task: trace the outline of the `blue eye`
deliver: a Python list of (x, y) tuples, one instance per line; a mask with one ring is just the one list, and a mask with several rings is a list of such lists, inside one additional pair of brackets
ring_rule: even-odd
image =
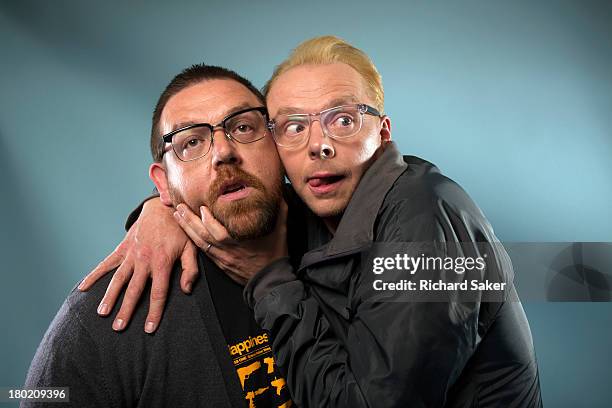
[(353, 126), (354, 122), (354, 120), (352, 116), (345, 114), (344, 114), (336, 116), (330, 124), (331, 127), (342, 127), (344, 128)]

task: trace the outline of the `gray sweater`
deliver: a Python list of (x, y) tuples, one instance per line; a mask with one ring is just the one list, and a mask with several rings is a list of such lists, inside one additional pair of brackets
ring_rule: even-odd
[[(244, 396), (231, 361), (221, 327), (216, 315), (205, 274), (201, 274), (191, 296), (183, 295), (179, 287), (180, 274), (174, 272), (164, 315), (156, 334), (148, 335), (143, 331), (148, 305), (150, 285), (146, 290), (129, 326), (123, 333), (116, 333), (110, 327), (118, 306), (109, 318), (97, 317), (96, 309), (112, 276), (108, 274), (85, 293), (73, 289), (47, 331), (32, 362), (26, 381), (25, 387), (70, 387), (70, 403), (61, 406), (91, 407), (244, 407)], [(215, 266), (200, 253), (199, 260), (200, 271)], [(23, 402), (22, 407), (43, 406), (42, 403)]]

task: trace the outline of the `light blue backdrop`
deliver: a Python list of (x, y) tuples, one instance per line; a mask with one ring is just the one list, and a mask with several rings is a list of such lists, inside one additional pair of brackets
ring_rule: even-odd
[[(0, 386), (20, 386), (38, 342), (70, 288), (121, 240), (125, 216), (153, 187), (146, 176), (149, 157), (147, 142), (151, 111), (160, 92), (172, 76), (189, 64), (200, 62), (229, 66), (262, 86), (274, 67), (298, 42), (315, 35), (336, 34), (366, 51), (378, 66), (386, 85), (386, 109), (392, 120), (394, 138), (405, 153), (418, 155), (433, 161), (472, 195), (492, 222), (500, 239), (508, 241), (612, 241), (612, 4), (605, 1), (478, 1), (450, 2), (400, 1), (394, 2), (350, 1), (186, 2), (182, 4), (41, 1), (0, 1), (0, 143), (2, 280), (0, 291)], [(540, 365), (544, 401), (547, 406), (610, 406), (612, 367), (612, 304), (533, 303), (524, 305), (531, 324)]]

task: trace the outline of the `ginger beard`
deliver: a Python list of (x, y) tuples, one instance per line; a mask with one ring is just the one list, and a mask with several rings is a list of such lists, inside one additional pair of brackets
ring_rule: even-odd
[[(282, 196), (281, 189), (281, 180), (274, 184), (275, 188), (269, 189), (256, 177), (233, 165), (225, 165), (218, 169), (216, 178), (203, 198), (202, 203), (194, 203), (184, 199), (178, 188), (170, 183), (169, 192), (175, 208), (179, 203), (184, 203), (196, 214), (200, 214), (199, 205), (206, 205), (214, 216), (226, 229), (231, 237), (236, 240), (248, 240), (257, 238), (267, 235), (272, 232), (275, 226)], [(241, 185), (253, 188), (253, 192), (244, 198), (232, 201), (218, 200), (224, 194), (229, 182), (237, 186)]]

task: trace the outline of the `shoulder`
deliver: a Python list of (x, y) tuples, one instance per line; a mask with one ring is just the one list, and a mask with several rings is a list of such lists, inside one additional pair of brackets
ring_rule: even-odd
[[(145, 339), (138, 340), (145, 334), (141, 327), (132, 327), (142, 325), (144, 328), (144, 320), (141, 309), (146, 309), (145, 302), (139, 302), (129, 327), (124, 332), (118, 333), (112, 330), (112, 323), (119, 309), (123, 299), (123, 294), (118, 300), (111, 314), (107, 317), (102, 317), (97, 314), (98, 307), (112, 278), (114, 270), (100, 279), (86, 292), (82, 292), (75, 288), (70, 292), (57, 314), (51, 323), (41, 343), (41, 347), (46, 350), (46, 355), (59, 355), (68, 353), (81, 360), (81, 354), (97, 356), (102, 359), (113, 357), (130, 359), (129, 355), (121, 355), (123, 350), (131, 346), (138, 348), (137, 341), (145, 342)], [(146, 292), (142, 295), (148, 299), (149, 294)]]
[[(82, 300), (87, 296), (79, 296), (73, 291), (64, 302), (46, 332), (35, 354), (27, 374), (25, 385), (29, 387), (60, 387), (71, 386), (70, 399), (73, 406), (100, 406), (109, 405), (116, 388), (115, 384), (108, 380), (108, 366), (104, 366), (104, 351), (100, 343), (99, 334), (91, 330), (83, 320), (87, 313), (84, 308), (80, 309), (87, 304)], [(95, 314), (95, 307), (90, 311)]]
[(413, 156), (404, 156), (407, 168), (398, 178), (388, 192), (383, 203), (383, 207), (401, 204), (408, 210), (416, 212), (426, 212), (434, 210), (441, 202), (454, 207), (474, 207), (473, 201), (461, 186), (453, 180), (441, 173), (437, 166), (423, 159)]
[[(492, 236), (492, 229), (481, 210), (462, 187), (453, 180), (441, 173), (437, 166), (430, 162), (415, 156), (403, 156), (408, 168), (398, 178), (386, 195), (378, 215), (377, 226), (379, 238), (390, 237), (385, 232), (389, 230), (400, 234), (402, 240), (410, 241), (415, 240), (435, 240), (439, 239), (466, 240), (471, 241), (475, 238), (470, 230), (476, 228)], [(460, 236), (452, 237), (447, 236), (455, 229), (462, 229)]]
[[(116, 271), (113, 270), (100, 279), (86, 292), (82, 292), (75, 288), (71, 292), (66, 301), (72, 315), (79, 320), (85, 329), (97, 336), (101, 342), (116, 344), (118, 334), (111, 329), (112, 323), (117, 315), (124, 299), (126, 287), (124, 287), (111, 312), (107, 317), (102, 317), (97, 314), (97, 310)], [(170, 275), (164, 317), (170, 316), (169, 322), (189, 311), (193, 305), (193, 297), (184, 295), (180, 288), (181, 265), (178, 261), (174, 266)], [(148, 279), (128, 325), (119, 337), (129, 337), (131, 343), (138, 338), (146, 339), (155, 337), (144, 334), (144, 327), (148, 311), (151, 292), (151, 280)]]

